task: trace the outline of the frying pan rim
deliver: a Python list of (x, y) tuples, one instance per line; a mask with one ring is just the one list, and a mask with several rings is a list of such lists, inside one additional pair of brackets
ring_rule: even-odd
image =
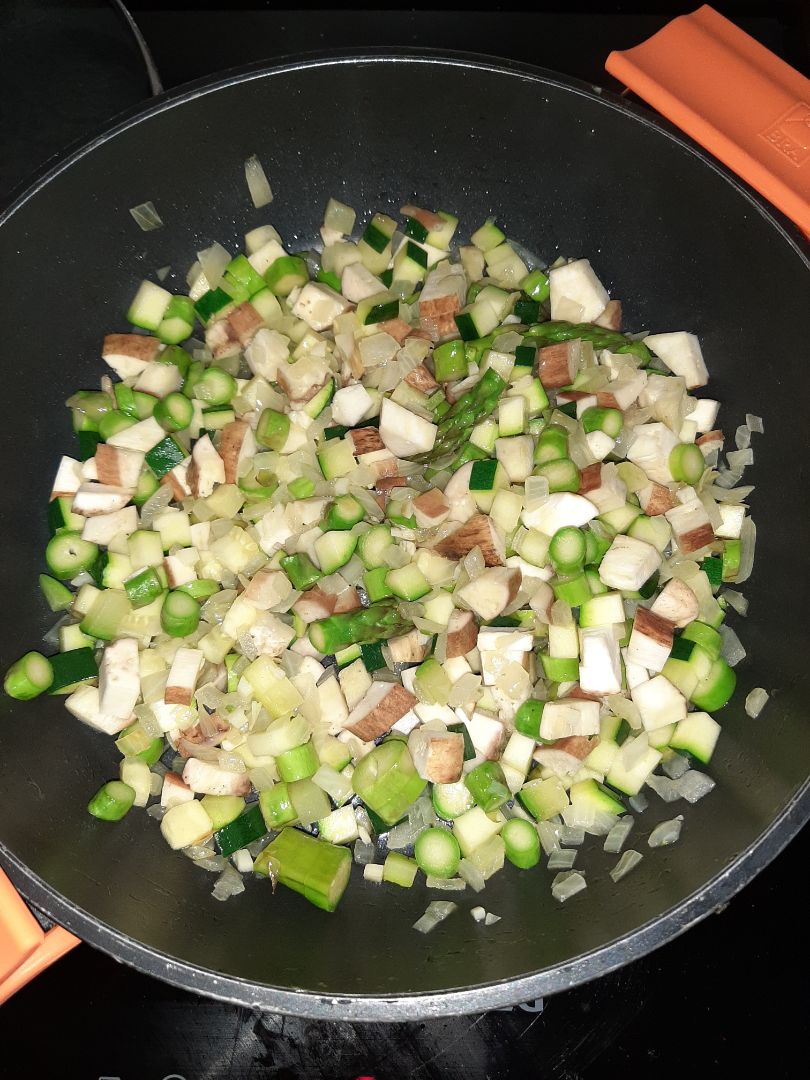
[[(37, 908), (87, 942), (132, 967), (189, 991), (262, 1010), (318, 1019), (366, 1021), (402, 1021), (484, 1011), (558, 992), (608, 973), (672, 940), (709, 914), (719, 910), (793, 839), (810, 817), (810, 777), (767, 828), (727, 866), (679, 904), (623, 936), (557, 966), (513, 979), (450, 991), (390, 996), (346, 995), (334, 996), (255, 983), (180, 961), (129, 937), (73, 904), (32, 871), (0, 841), (0, 860), (18, 889)], [(260, 62), (235, 68), (178, 87), (122, 113), (95, 136), (75, 144), (53, 158), (12, 193), (0, 211), (0, 227), (42, 189), (94, 149), (145, 120), (203, 96), (241, 83), (313, 68), (358, 63), (432, 63), (502, 74), (563, 89), (594, 100), (667, 137), (722, 177), (757, 210), (810, 269), (810, 245), (795, 225), (777, 212), (758, 194), (665, 119), (613, 92), (545, 68), (477, 53), (430, 49), (368, 48), (336, 52), (327, 50), (280, 58), (275, 64)]]

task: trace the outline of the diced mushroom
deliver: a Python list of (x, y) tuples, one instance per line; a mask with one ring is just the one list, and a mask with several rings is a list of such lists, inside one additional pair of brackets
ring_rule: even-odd
[(348, 300), (323, 283), (308, 282), (301, 291), (292, 307), (292, 314), (305, 322), (315, 331), (322, 331), (330, 328), (336, 317), (346, 311), (350, 305)]
[(347, 433), (353, 444), (354, 452), (355, 456), (365, 455), (369, 453), (385, 450), (385, 445), (380, 437), (378, 429), (374, 427), (363, 427), (356, 428)]
[(715, 536), (709, 517), (703, 504), (699, 498), (695, 497), (688, 501), (667, 511), (665, 515), (672, 528), (674, 536), (680, 550), (687, 554), (697, 551), (713, 543)]
[(109, 716), (130, 718), (140, 693), (140, 683), (138, 645), (134, 638), (122, 638), (105, 646), (99, 669), (99, 711)]
[(53, 483), (50, 497), (51, 501), (60, 497), (72, 496), (77, 492), (83, 481), (82, 463), (68, 456), (63, 456), (60, 461), (56, 476)]
[(498, 760), (506, 735), (506, 731), (501, 721), (481, 710), (474, 710), (472, 716), (468, 718), (464, 715), (463, 710), (457, 709), (456, 714), (466, 725), (470, 738), (477, 753), (483, 760)]
[[(229, 722), (215, 713), (206, 717), (206, 731), (202, 729), (201, 723), (199, 722), (184, 730), (177, 741), (176, 749), (185, 760), (195, 756), (195, 750), (199, 747), (209, 747), (218, 745), (225, 734), (230, 728)], [(176, 709), (177, 707), (168, 707), (163, 704), (162, 708)], [(157, 714), (159, 703), (153, 706)]]
[(713, 430), (703, 435), (699, 436), (695, 441), (705, 458), (714, 451), (722, 451), (724, 443), (724, 436), (722, 431), (718, 430)]
[(90, 727), (109, 735), (117, 734), (129, 725), (134, 718), (132, 713), (122, 716), (101, 712), (98, 688), (84, 683), (65, 700), (65, 707), (73, 716)]
[(130, 500), (132, 492), (120, 487), (89, 482), (81, 485), (74, 496), (72, 506), (72, 512), (87, 517), (112, 513), (125, 507)]
[(375, 490), (385, 496), (389, 496), (391, 491), (394, 489), (407, 486), (407, 480), (404, 476), (387, 476), (379, 478), (375, 483)]
[(473, 497), (470, 492), (469, 487), (473, 463), (468, 462), (453, 474), (445, 486), (444, 494), (450, 506), (449, 520), (454, 521), (465, 522), (477, 513), (477, 506)]
[(433, 783), (446, 784), (458, 782), (462, 775), (464, 756), (464, 740), (462, 734), (456, 732), (440, 731), (421, 727), (409, 733), (408, 746), (417, 772), (424, 779)]
[(577, 259), (553, 268), (549, 271), (550, 305), (552, 319), (561, 319), (575, 322), (592, 322), (602, 314), (609, 301), (609, 295), (597, 277), (588, 259)]
[(284, 363), (279, 365), (275, 379), (294, 404), (301, 405), (312, 399), (327, 383), (331, 376), (331, 372), (325, 359), (310, 354), (302, 357), (294, 363)]
[(627, 452), (627, 458), (642, 469), (652, 481), (662, 484), (673, 483), (673, 478), (669, 466), (669, 459), (672, 451), (679, 441), (673, 431), (665, 423), (655, 422), (639, 425), (634, 429), (633, 438)]
[(702, 398), (694, 401), (694, 408), (686, 415), (685, 419), (694, 423), (698, 433), (708, 433), (712, 431), (718, 415), (720, 404), (715, 399)]
[(489, 516), (479, 513), (470, 518), (457, 529), (434, 546), (434, 552), (448, 558), (461, 559), (476, 547), (480, 548), (487, 567), (503, 566), (505, 556), (505, 545), (504, 540), (497, 527)]
[(584, 628), (580, 632), (581, 660), (579, 670), (580, 688), (586, 694), (603, 695), (620, 693), (622, 689), (620, 650), (613, 626)]
[(122, 379), (139, 376), (150, 362), (155, 359), (161, 347), (160, 341), (155, 337), (137, 334), (110, 334), (105, 337), (102, 348), (102, 358)]
[(334, 423), (353, 428), (366, 414), (374, 402), (364, 386), (360, 383), (354, 383), (340, 389), (334, 394), (331, 404), (332, 416)]
[(644, 342), (666, 365), (675, 374), (684, 378), (687, 389), (692, 389), (706, 385), (708, 381), (708, 373), (697, 337), (691, 333), (681, 332), (649, 335)]
[(362, 605), (356, 588), (352, 586), (347, 588), (336, 594), (334, 610), (334, 614), (339, 614), (359, 609)]
[(375, 296), (384, 291), (384, 286), (380, 279), (373, 274), (360, 262), (354, 262), (344, 267), (341, 277), (341, 292), (343, 297), (355, 305), (366, 299)]
[(537, 351), (536, 368), (536, 373), (545, 389), (556, 389), (570, 385), (574, 378), (578, 369), (581, 355), (581, 342), (578, 338), (568, 341), (543, 347)]
[(700, 607), (698, 599), (693, 590), (682, 580), (673, 577), (665, 586), (652, 605), (650, 610), (654, 614), (666, 620), (676, 627), (683, 628), (689, 623), (698, 618)]
[(394, 455), (404, 458), (409, 458), (432, 450), (437, 436), (437, 426), (398, 404), (389, 398), (384, 398), (381, 406), (379, 434), (386, 448)]
[(400, 344), (404, 342), (406, 338), (413, 333), (413, 328), (401, 318), (398, 317), (394, 319), (386, 320), (377, 324), (380, 331), (387, 334), (392, 337)]
[(458, 609), (453, 611), (448, 622), (446, 655), (448, 659), (465, 655), (476, 647), (478, 635), (478, 627), (472, 612)]
[(211, 495), (216, 485), (225, 483), (225, 467), (222, 459), (211, 441), (210, 437), (206, 434), (195, 443), (192, 452), (192, 460), (187, 472), (187, 480), (192, 493), (196, 498), (204, 498)]
[(288, 578), (282, 571), (262, 569), (255, 574), (245, 589), (242, 595), (255, 607), (260, 610), (268, 610), (281, 604), (290, 596), (291, 588)]
[(523, 524), (528, 528), (535, 528), (551, 538), (561, 527), (570, 526), (580, 527), (597, 516), (598, 510), (588, 498), (569, 492), (554, 492), (546, 500), (534, 510), (522, 512)]
[(551, 743), (540, 745), (534, 751), (533, 758), (539, 764), (549, 769), (559, 776), (575, 775), (582, 766), (584, 759), (595, 749), (599, 742), (599, 737), (571, 736), (558, 739)]
[(253, 643), (258, 654), (274, 657), (280, 657), (285, 651), (296, 636), (294, 628), (273, 614), (266, 612), (256, 620), (247, 632)]
[(128, 536), (137, 530), (139, 522), (137, 509), (132, 505), (108, 514), (101, 514), (86, 518), (82, 531), (82, 539), (94, 543), (107, 546), (115, 536), (122, 535)]
[(424, 529), (438, 525), (446, 519), (449, 513), (449, 504), (442, 492), (438, 489), (432, 488), (412, 500), (413, 513), (416, 518), (417, 526)]
[(398, 720), (416, 704), (416, 697), (399, 684), (377, 682), (372, 685), (363, 698), (351, 711), (345, 724), (346, 729), (362, 740), (371, 741), (390, 730), (394, 723)]
[(236, 420), (225, 426), (221, 432), (218, 453), (224, 463), (225, 483), (234, 484), (238, 482), (239, 474), (239, 465), (244, 459), (248, 459), (255, 455), (257, 448), (253, 432), (249, 424), (242, 420)]
[(460, 266), (446, 268), (440, 267), (431, 271), (420, 294), (419, 304), (420, 326), (436, 342), (449, 335), (458, 333), (454, 317), (461, 309), (465, 301), (467, 287), (465, 274)]
[(613, 299), (608, 302), (600, 315), (593, 320), (595, 324), (610, 330), (621, 331), (622, 325), (622, 304), (620, 300)]
[(582, 469), (579, 495), (583, 496), (595, 505), (600, 515), (624, 506), (626, 500), (627, 488), (619, 475), (615, 464), (605, 464), (598, 462)]
[(510, 605), (517, 595), (521, 582), (521, 571), (500, 566), (495, 566), (485, 570), (456, 592), (457, 596), (465, 602), (483, 621), (490, 621), (498, 616)]
[(194, 792), (188, 787), (177, 773), (167, 772), (163, 779), (160, 802), (161, 806), (166, 810), (194, 799)]
[(134, 492), (137, 487), (145, 456), (143, 452), (110, 445), (106, 443), (101, 443), (96, 447), (95, 460), (98, 481), (102, 484), (121, 488)]
[(306, 624), (326, 618), (334, 613), (337, 598), (335, 593), (327, 593), (316, 586), (303, 593), (293, 605), (293, 609), (296, 613)]
[(612, 588), (629, 591), (637, 591), (661, 566), (661, 555), (651, 544), (620, 534), (615, 537), (598, 568), (599, 577), (602, 582)]
[(163, 567), (166, 573), (168, 585), (173, 589), (197, 580), (197, 575), (193, 567), (176, 555), (165, 556), (163, 563)]
[(393, 663), (418, 663), (425, 659), (429, 637), (414, 628), (407, 633), (390, 639), (386, 643), (390, 658)]
[(275, 381), (279, 365), (287, 361), (289, 357), (289, 351), (290, 339), (276, 330), (261, 328), (257, 332), (249, 346), (245, 350), (245, 359), (252, 373), (265, 379), (270, 382)]
[(168, 677), (164, 693), (164, 703), (169, 704), (176, 704), (190, 706), (193, 700), (198, 680), (205, 658), (200, 650), (187, 648), (179, 648), (175, 654)]
[(436, 381), (433, 376), (424, 364), (419, 364), (410, 371), (405, 377), (404, 381), (413, 388), (427, 395), (429, 395), (439, 389), (439, 385)]
[(222, 795), (236, 795), (243, 796), (249, 793), (251, 785), (247, 772), (235, 772), (221, 768), (213, 763), (190, 757), (187, 761), (183, 771), (182, 779), (192, 791), (199, 794)]
[(176, 466), (163, 476), (159, 482), (163, 485), (169, 487), (172, 492), (173, 501), (181, 502), (185, 498), (192, 494), (190, 486), (188, 482), (188, 474), (190, 459)]
[(662, 515), (677, 505), (677, 501), (672, 491), (667, 487), (658, 483), (653, 482), (637, 491), (639, 503), (647, 516), (653, 517)]
[(662, 670), (670, 654), (673, 643), (673, 624), (650, 610), (640, 606), (636, 609), (633, 627), (627, 649), (627, 656), (630, 661), (656, 673)]

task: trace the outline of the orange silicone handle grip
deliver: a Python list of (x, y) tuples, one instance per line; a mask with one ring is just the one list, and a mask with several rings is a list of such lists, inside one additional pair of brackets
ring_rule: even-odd
[(46, 933), (42, 929), (4, 872), (0, 869), (0, 1004), (52, 963), (80, 943), (79, 939), (60, 927), (55, 927)]
[(795, 222), (806, 233), (810, 233), (810, 81), (707, 5), (693, 13), (675, 19), (643, 44), (629, 50), (609, 54), (606, 69), (723, 162)]

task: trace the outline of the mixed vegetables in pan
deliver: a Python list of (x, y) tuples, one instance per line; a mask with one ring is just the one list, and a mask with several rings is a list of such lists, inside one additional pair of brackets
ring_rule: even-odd
[[(214, 895), (222, 899), (244, 890), (244, 874), (271, 877), (327, 911), (336, 908), (357, 862), (367, 880), (411, 887), (421, 872), (430, 888), (479, 892), (506, 861), (525, 872), (547, 857), (559, 901), (586, 887), (573, 865), (588, 833), (619, 854), (650, 789), (668, 801), (700, 799), (714, 782), (692, 765), (709, 763), (721, 728), (713, 715), (731, 699), (742, 646), (723, 620), (729, 604), (745, 614), (745, 599), (733, 587), (751, 574), (755, 535), (741, 482), (761, 420), (748, 416), (723, 464), (717, 401), (692, 395), (709, 379), (697, 338), (685, 331), (632, 337), (587, 258), (534, 267), (490, 220), (455, 247), (456, 217), (407, 205), (398, 219), (376, 212), (354, 242), (355, 210), (330, 199), (321, 231), (322, 253), (289, 254), (273, 227), (255, 228), (234, 258), (217, 244), (198, 255), (183, 296), (144, 280), (126, 316), (136, 331), (108, 334), (101, 353), (113, 375), (69, 398), (79, 451), (61, 459), (53, 486), (42, 592), (60, 619), (50, 638), (56, 654), (27, 653), (6, 675), (6, 691), (18, 699), (61, 693), (72, 716), (116, 741), (121, 771), (89, 801), (90, 814), (111, 822), (145, 806), (170, 846), (218, 874)], [(431, 904), (417, 928), (427, 931), (455, 907), (446, 900)], [(652, 831), (651, 847), (678, 839), (681, 815)], [(617, 880), (642, 857), (628, 850), (612, 872)], [(755, 715), (768, 695), (755, 690), (747, 706)]]

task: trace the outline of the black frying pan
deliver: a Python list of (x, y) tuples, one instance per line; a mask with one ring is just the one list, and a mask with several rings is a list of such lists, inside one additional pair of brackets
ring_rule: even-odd
[[(761, 530), (755, 579), (745, 587), (752, 611), (741, 632), (752, 658), (739, 665), (739, 693), (721, 715), (725, 730), (711, 768), (719, 786), (708, 798), (688, 810), (681, 844), (651, 853), (631, 877), (614, 887), (598, 843), (581, 856), (590, 888), (562, 908), (550, 898), (548, 871), (504, 872), (488, 885), (483, 902), (503, 920), (484, 931), (466, 913), (473, 899), (425, 939), (410, 929), (430, 898), (424, 889), (379, 888), (355, 878), (337, 913), (326, 916), (287, 891), (251, 882), (245, 895), (222, 906), (209, 896), (213, 880), (167, 848), (155, 826), (134, 813), (114, 828), (89, 818), (84, 807), (100, 780), (117, 773), (113, 743), (74, 722), (57, 698), (19, 707), (4, 696), (0, 705), (0, 826), (4, 863), (25, 895), (89, 943), (172, 983), (245, 1004), (315, 1017), (398, 1019), (486, 1009), (569, 987), (623, 964), (666, 941), (721, 905), (780, 850), (808, 818), (810, 749), (805, 730), (808, 693), (807, 454), (801, 407), (807, 400), (808, 247), (755, 196), (663, 123), (611, 96), (539, 70), (462, 56), (384, 54), (287, 63), (271, 70), (253, 68), (168, 95), (67, 157), (18, 198), (0, 218), (5, 400), (2, 506), (5, 617), (0, 638), (4, 665), (35, 643), (51, 620), (34, 587), (46, 540), (44, 508), (57, 455), (72, 442), (64, 398), (77, 386), (96, 384), (102, 371), (98, 348), (105, 332), (124, 328), (123, 314), (138, 279), (169, 263), (181, 278), (196, 250), (216, 239), (235, 250), (245, 229), (269, 220), (304, 247), (314, 241), (325, 201), (332, 194), (360, 209), (398, 208), (406, 200), (459, 211), (464, 233), (495, 212), (509, 234), (551, 262), (559, 253), (588, 256), (624, 310), (630, 330), (690, 329), (700, 336), (728, 432), (751, 410), (763, 414), (767, 433), (756, 445), (754, 515)], [(253, 211), (244, 184), (243, 161), (254, 152), (265, 162), (277, 199), (269, 210)], [(145, 235), (134, 226), (127, 208), (153, 199), (167, 226)], [(758, 721), (745, 717), (742, 700), (755, 684), (774, 693)], [(654, 800), (638, 823), (635, 846), (674, 808)]]

